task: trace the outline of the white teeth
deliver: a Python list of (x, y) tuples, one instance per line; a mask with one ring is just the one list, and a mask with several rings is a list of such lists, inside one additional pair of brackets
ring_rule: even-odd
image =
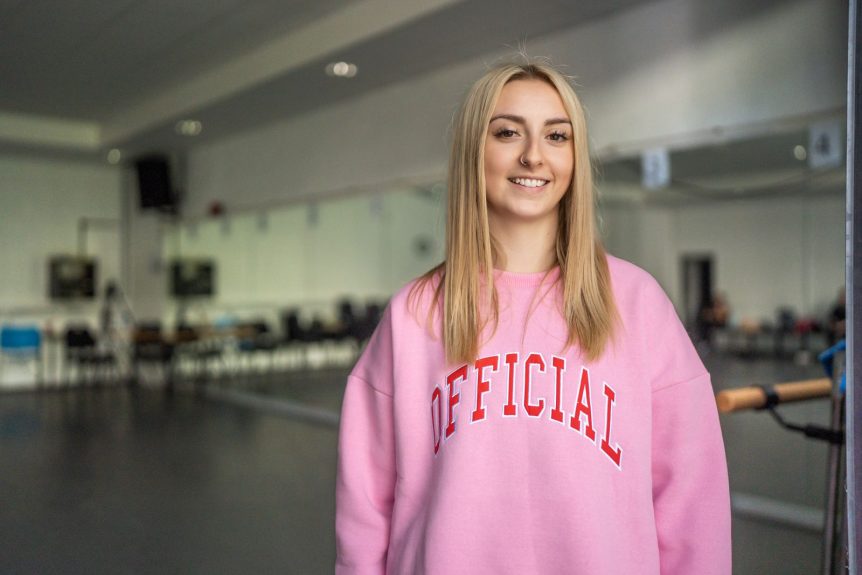
[(537, 179), (515, 178), (509, 180), (526, 187), (539, 187), (549, 182), (547, 180)]

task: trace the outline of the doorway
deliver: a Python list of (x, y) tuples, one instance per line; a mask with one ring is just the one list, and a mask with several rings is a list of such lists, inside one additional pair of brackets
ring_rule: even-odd
[(713, 294), (714, 256), (710, 254), (687, 254), (682, 256), (681, 260), (683, 295), (684, 322), (689, 331), (696, 328), (699, 314), (703, 307), (711, 302)]

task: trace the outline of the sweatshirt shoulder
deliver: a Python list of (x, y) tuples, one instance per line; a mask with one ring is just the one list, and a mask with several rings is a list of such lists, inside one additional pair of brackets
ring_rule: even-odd
[(648, 272), (642, 268), (628, 261), (607, 253), (607, 258), (612, 287), (618, 303), (646, 305), (667, 302), (668, 298), (664, 290), (656, 279)]
[(649, 380), (652, 390), (658, 390), (680, 382), (686, 382), (705, 374), (706, 370), (695, 349), (687, 332), (678, 315), (672, 302), (657, 280), (649, 273), (636, 265), (616, 257), (608, 256), (608, 261), (613, 290), (624, 325), (627, 339), (632, 346), (631, 350), (640, 358), (642, 374)]
[(400, 323), (407, 318), (426, 317), (433, 302), (435, 292), (441, 280), (441, 273), (437, 271), (427, 279), (423, 276), (412, 279), (396, 291), (390, 299), (389, 310), (393, 321)]

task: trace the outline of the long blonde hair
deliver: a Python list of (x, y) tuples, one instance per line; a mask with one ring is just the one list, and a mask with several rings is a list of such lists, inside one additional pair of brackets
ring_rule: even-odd
[[(454, 363), (473, 362), (478, 354), (480, 333), (492, 318), (496, 328), (499, 318), (498, 296), (493, 283), (493, 266), (501, 251), (489, 231), (484, 170), (484, 151), (488, 126), (503, 86), (514, 80), (534, 79), (548, 82), (559, 94), (573, 127), (574, 172), (570, 188), (560, 201), (556, 251), (562, 289), (561, 313), (568, 327), (567, 348), (578, 343), (586, 360), (593, 361), (600, 357), (615, 333), (619, 316), (613, 297), (607, 260), (595, 219), (595, 198), (585, 116), (578, 98), (566, 77), (548, 64), (538, 62), (497, 64), (476, 81), (468, 92), (455, 122), (448, 172), (446, 260), (421, 276), (410, 291), (408, 301), (418, 301), (420, 292), (436, 282), (428, 317), (430, 327), (436, 310), (442, 310), (442, 334), (447, 361)], [(482, 317), (482, 301), (490, 303), (490, 317)], [(439, 273), (439, 281), (432, 281)]]

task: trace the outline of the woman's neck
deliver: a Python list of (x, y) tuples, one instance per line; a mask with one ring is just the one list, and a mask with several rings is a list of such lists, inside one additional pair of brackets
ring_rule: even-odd
[(546, 271), (556, 264), (556, 243), (557, 223), (555, 218), (537, 222), (511, 221), (501, 222), (493, 217), (489, 217), (489, 225), (492, 237), (496, 240), (500, 251), (499, 260), (494, 263), (495, 268), (505, 271), (517, 273), (533, 273)]

